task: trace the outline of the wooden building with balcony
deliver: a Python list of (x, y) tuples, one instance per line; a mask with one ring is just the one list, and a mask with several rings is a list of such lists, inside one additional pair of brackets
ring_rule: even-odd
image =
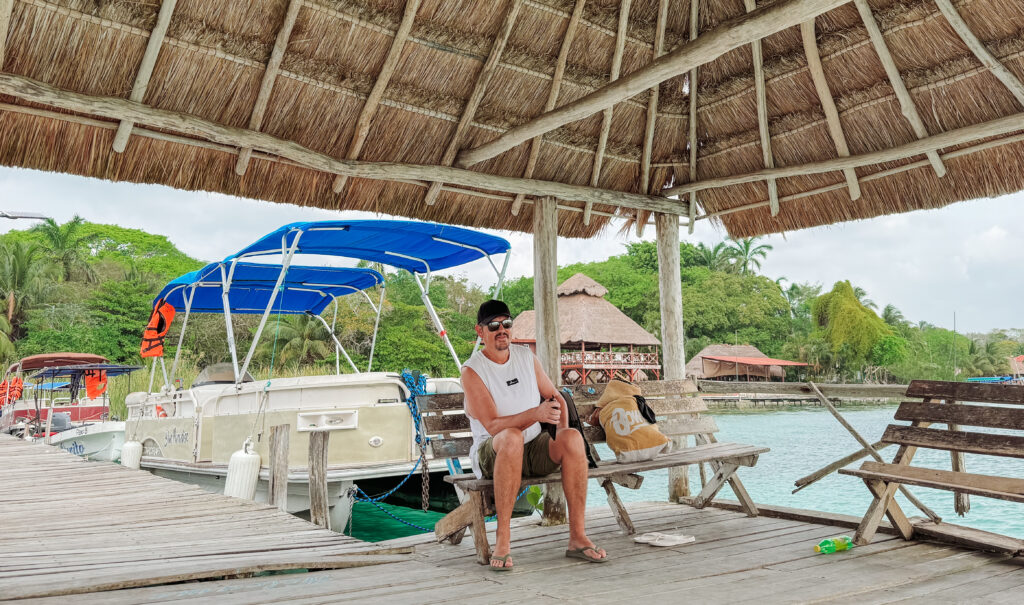
[[(661, 371), (659, 356), (660, 341), (604, 298), (609, 290), (583, 273), (576, 273), (557, 288), (557, 302), (560, 350), (561, 384), (583, 384), (607, 382), (616, 375), (634, 380), (659, 379)], [(527, 310), (516, 317), (512, 332), (512, 342), (529, 346), (536, 350), (535, 310)]]

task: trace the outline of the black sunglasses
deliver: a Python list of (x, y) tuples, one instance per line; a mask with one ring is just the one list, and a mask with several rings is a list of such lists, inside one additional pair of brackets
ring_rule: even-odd
[(495, 332), (500, 328), (498, 327), (503, 327), (507, 330), (511, 330), (513, 324), (513, 320), (509, 318), (501, 321), (492, 321), (486, 324), (486, 326), (490, 332)]

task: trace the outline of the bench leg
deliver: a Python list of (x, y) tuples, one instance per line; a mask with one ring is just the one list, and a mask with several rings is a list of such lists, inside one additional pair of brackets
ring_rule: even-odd
[(486, 533), (483, 496), (480, 491), (470, 491), (466, 501), (435, 524), (435, 537), (438, 543), (448, 540), (453, 544), (459, 544), (464, 536), (466, 529), (471, 528), (479, 563), (488, 564), (490, 552)]
[(745, 513), (750, 517), (757, 517), (759, 514), (759, 510), (740, 480), (734, 473), (728, 480), (731, 487)]
[(692, 505), (696, 508), (700, 509), (707, 505), (717, 494), (724, 485), (732, 476), (738, 468), (738, 465), (726, 462), (721, 464), (699, 495), (692, 500)]
[[(897, 501), (893, 498), (888, 506), (885, 510), (891, 524), (900, 534), (906, 541), (912, 538), (914, 531), (913, 525), (907, 518), (903, 512)], [(885, 492), (886, 485), (883, 481), (865, 479), (865, 483), (871, 492), (878, 498)]]
[(635, 529), (631, 520), (622, 502), (618, 496), (611, 478), (607, 478), (600, 482), (606, 493), (609, 505), (615, 516), (620, 527), (626, 535), (631, 535), (635, 534)]
[(904, 532), (904, 528), (900, 527), (900, 517), (905, 518), (899, 506), (895, 501), (894, 496), (899, 486), (899, 483), (878, 481), (877, 491), (869, 484), (869, 488), (875, 494), (875, 498), (865, 514), (854, 536), (854, 544), (859, 545), (869, 544), (875, 534), (883, 516), (892, 508), (893, 514), (891, 519), (895, 518), (894, 525), (905, 539), (909, 539), (912, 534), (912, 529), (908, 532)]

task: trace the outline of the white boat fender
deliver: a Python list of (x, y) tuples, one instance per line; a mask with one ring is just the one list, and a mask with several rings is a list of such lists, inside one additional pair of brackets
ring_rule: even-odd
[(242, 448), (231, 455), (229, 462), (227, 476), (225, 482), (224, 495), (250, 500), (254, 498), (261, 462), (259, 454), (251, 451), (252, 440), (247, 438)]
[(120, 464), (128, 468), (139, 469), (140, 465), (143, 447), (140, 442), (132, 440), (124, 443), (121, 450)]

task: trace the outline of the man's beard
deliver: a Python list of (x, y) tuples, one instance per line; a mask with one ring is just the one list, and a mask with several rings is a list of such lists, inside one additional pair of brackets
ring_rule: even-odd
[(500, 351), (506, 351), (509, 347), (509, 342), (508, 338), (503, 340), (495, 340), (494, 345), (495, 350)]

